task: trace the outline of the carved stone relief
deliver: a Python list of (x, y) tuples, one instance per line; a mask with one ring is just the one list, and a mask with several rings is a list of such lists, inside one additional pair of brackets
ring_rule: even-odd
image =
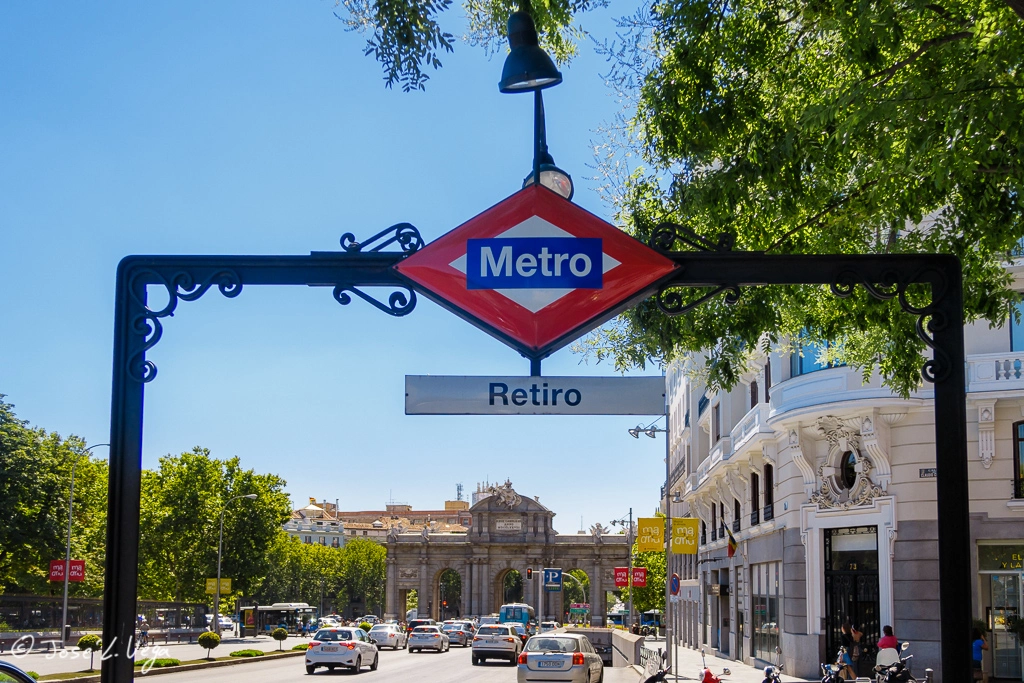
[(978, 427), (979, 431), (978, 444), (978, 454), (984, 468), (990, 468), (995, 455), (995, 413), (996, 399), (978, 402)]

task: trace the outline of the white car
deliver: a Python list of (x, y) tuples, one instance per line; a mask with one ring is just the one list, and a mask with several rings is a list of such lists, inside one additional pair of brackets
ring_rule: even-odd
[(482, 625), (477, 631), (473, 639), (472, 650), (472, 664), (476, 665), (488, 659), (505, 659), (514, 666), (524, 643), (513, 627), (507, 624), (492, 624), (490, 625)]
[(449, 637), (436, 625), (415, 627), (409, 635), (408, 645), (408, 649), (410, 653), (426, 649), (431, 649), (440, 652), (447, 652), (450, 648), (450, 644)]
[(543, 633), (553, 631), (561, 627), (558, 622), (550, 621), (544, 621), (539, 624), (539, 628), (538, 633)]
[(604, 666), (600, 656), (585, 635), (575, 634), (548, 634), (532, 636), (528, 641), (524, 650), (518, 658), (517, 683), (545, 683), (551, 681), (574, 683), (603, 683)]
[(375, 642), (378, 648), (389, 647), (395, 650), (405, 648), (408, 642), (408, 637), (404, 630), (400, 629), (396, 624), (377, 624), (372, 627), (369, 633), (370, 638)]
[(316, 633), (305, 654), (305, 666), (307, 674), (313, 674), (317, 667), (326, 667), (330, 672), (340, 665), (359, 673), (362, 666), (368, 666), (372, 672), (377, 669), (379, 657), (377, 647), (370, 639), (367, 633), (358, 628), (324, 628)]

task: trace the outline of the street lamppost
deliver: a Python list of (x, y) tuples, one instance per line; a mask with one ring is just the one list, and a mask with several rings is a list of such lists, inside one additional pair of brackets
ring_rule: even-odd
[[(565, 571), (567, 572), (563, 572), (563, 577), (567, 577), (572, 579), (580, 587), (583, 597), (583, 601), (585, 604), (589, 604), (587, 597), (586, 589), (583, 583), (569, 571)], [(571, 617), (571, 611), (570, 614)]]
[(628, 618), (631, 625), (633, 620), (633, 602), (632, 579), (633, 557), (632, 549), (633, 541), (633, 511), (631, 507), (628, 514), (628, 518), (613, 520), (609, 523), (622, 527), (624, 525), (626, 530), (627, 552), (628, 567), (627, 580), (627, 587), (629, 588), (628, 609)]
[[(75, 469), (80, 456), (74, 458), (72, 464), (69, 497), (68, 528), (64, 569), (63, 592), (63, 604), (61, 628), (61, 645), (62, 649), (66, 648), (66, 642), (68, 634), (68, 610), (69, 576), (71, 544), (73, 503), (74, 495), (74, 479)], [(107, 443), (100, 443), (86, 448), (81, 455), (86, 455), (94, 448), (102, 446), (111, 446)]]
[(657, 433), (665, 433), (666, 437), (665, 448), (665, 481), (662, 493), (664, 501), (666, 519), (664, 536), (666, 569), (665, 594), (665, 608), (664, 612), (666, 645), (665, 650), (667, 656), (666, 664), (671, 665), (672, 659), (669, 647), (671, 628), (670, 608), (671, 596), (669, 584), (671, 552), (671, 531), (670, 468), (670, 462), (669, 413), (667, 408), (664, 416), (666, 420), (665, 429), (654, 427), (659, 418), (645, 427), (640, 425), (627, 431), (637, 440), (641, 432), (650, 438), (656, 438)]
[(217, 570), (214, 613), (213, 617), (214, 625), (214, 631), (219, 637), (220, 633), (220, 616), (219, 612), (221, 569), (224, 518), (227, 507), (232, 502), (243, 498), (253, 500), (258, 498), (258, 494), (244, 494), (229, 499), (222, 508), (220, 516), (220, 526), (218, 548)]

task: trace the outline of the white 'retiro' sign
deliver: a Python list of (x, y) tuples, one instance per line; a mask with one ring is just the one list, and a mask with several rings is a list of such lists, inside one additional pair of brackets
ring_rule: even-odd
[(665, 381), (663, 377), (495, 377), (406, 375), (406, 415), (658, 415), (665, 413)]

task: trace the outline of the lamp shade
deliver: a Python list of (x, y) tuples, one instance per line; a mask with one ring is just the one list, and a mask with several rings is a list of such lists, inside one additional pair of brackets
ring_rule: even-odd
[(527, 92), (546, 88), (559, 84), (562, 80), (562, 76), (555, 66), (551, 58), (539, 47), (537, 33), (532, 19), (526, 12), (515, 12), (509, 17), (508, 30), (510, 52), (504, 64), (499, 89), (502, 93)]

